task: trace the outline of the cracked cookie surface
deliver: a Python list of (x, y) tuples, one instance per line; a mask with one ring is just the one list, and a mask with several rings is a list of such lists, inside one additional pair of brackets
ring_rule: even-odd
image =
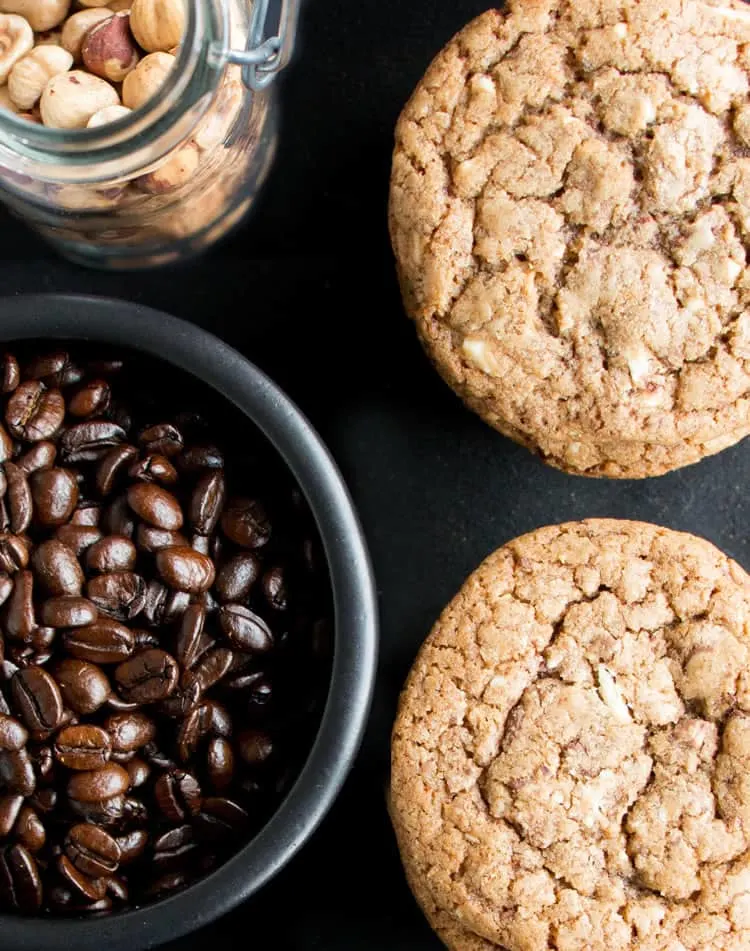
[(745, 265), (750, 232), (750, 10), (742, 0), (581, 0), (511, 0), (505, 12), (491, 10), (467, 26), (434, 61), (398, 121), (391, 183), (390, 229), (407, 310), (415, 320), (421, 340), (447, 382), (490, 424), (568, 471), (619, 477), (653, 476), (696, 461), (738, 441), (750, 431), (750, 277)]
[(450, 948), (491, 951), (492, 944), (515, 951), (740, 951), (750, 946), (750, 577), (736, 564), (703, 539), (641, 523), (597, 519), (542, 529), (509, 543), (485, 561), (448, 606), (420, 651), (402, 696), (392, 742), (391, 810), (405, 867), (422, 907)]

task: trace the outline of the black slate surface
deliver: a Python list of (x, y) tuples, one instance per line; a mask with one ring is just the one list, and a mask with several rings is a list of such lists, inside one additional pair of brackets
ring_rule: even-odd
[(440, 945), (423, 922), (404, 884), (384, 807), (389, 731), (398, 691), (417, 648), (440, 609), (482, 557), (513, 536), (543, 524), (593, 515), (645, 519), (706, 536), (750, 568), (749, 504), (745, 496), (750, 444), (741, 445), (688, 470), (647, 482), (593, 482), (556, 473), (489, 429), (461, 406), (428, 365), (401, 310), (387, 238), (385, 212), (392, 131), (398, 112), (434, 53), (462, 25), (486, 7), (480, 0), (307, 0), (297, 56), (283, 83), (284, 120), (280, 156), (268, 186), (251, 220), (222, 246), (189, 267), (146, 274), (100, 274), (62, 263), (30, 233), (2, 213), (0, 220), (0, 294), (40, 291), (81, 292), (118, 296), (167, 310), (213, 330), (264, 368), (297, 400), (327, 440), (350, 485), (366, 530), (377, 576), (382, 615), (382, 658), (370, 727), (356, 767), (335, 809), (303, 853), (260, 895), (212, 927), (171, 945), (168, 951), (217, 951), (242, 947), (288, 951), (437, 951)]

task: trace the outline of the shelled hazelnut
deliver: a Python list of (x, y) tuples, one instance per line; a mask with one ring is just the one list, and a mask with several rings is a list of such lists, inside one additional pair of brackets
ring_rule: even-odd
[(85, 128), (90, 118), (104, 107), (119, 104), (119, 97), (114, 87), (100, 77), (78, 70), (69, 72), (60, 74), (49, 80), (42, 93), (40, 107), (42, 120), (45, 126), (62, 129)]
[(141, 58), (140, 53), (132, 37), (129, 24), (130, 15), (128, 11), (115, 14), (90, 28), (84, 38), (81, 51), (83, 63), (88, 70), (95, 75), (115, 83), (122, 82), (136, 66)]
[(16, 14), (0, 14), (0, 84), (4, 84), (15, 63), (28, 53), (33, 48), (34, 42), (33, 31), (27, 20)]
[(11, 100), (21, 110), (29, 110), (38, 102), (49, 80), (55, 76), (70, 70), (73, 64), (73, 56), (60, 46), (42, 46), (35, 48), (14, 65), (8, 77), (7, 89)]
[(73, 14), (64, 24), (61, 36), (61, 44), (74, 58), (75, 62), (80, 62), (84, 38), (89, 30), (95, 25), (110, 18), (112, 14), (110, 9), (98, 8), (80, 10)]

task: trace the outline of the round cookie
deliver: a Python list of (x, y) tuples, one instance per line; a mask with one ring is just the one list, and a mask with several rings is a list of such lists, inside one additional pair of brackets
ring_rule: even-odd
[(591, 475), (644, 478), (692, 463), (737, 442), (750, 431), (750, 278), (745, 266), (750, 230), (750, 9), (740, 0), (510, 0), (505, 11), (491, 10), (464, 28), (433, 62), (398, 121), (391, 185), (390, 228), (404, 299), (423, 344), (445, 380), (490, 424), (564, 470)]
[(391, 808), (405, 866), (418, 899), (449, 946), (461, 951), (492, 951), (491, 944), (516, 951), (744, 951), (750, 944), (750, 578), (739, 566), (702, 539), (638, 522), (594, 520), (541, 529), (506, 545), (480, 565), (442, 615), (421, 650), (404, 689), (392, 739)]

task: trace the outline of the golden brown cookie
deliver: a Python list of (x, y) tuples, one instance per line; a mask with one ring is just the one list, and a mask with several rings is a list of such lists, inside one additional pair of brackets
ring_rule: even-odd
[(566, 471), (594, 475), (645, 477), (680, 467), (735, 443), (750, 431), (750, 278), (745, 266), (750, 229), (750, 8), (741, 0), (511, 0), (506, 9), (486, 12), (457, 35), (431, 65), (398, 122), (391, 185), (390, 226), (405, 302), (425, 347), (446, 381), (490, 424)]
[(419, 654), (405, 687), (393, 733), (391, 807), (404, 863), (420, 901), (449, 946), (461, 951), (493, 951), (472, 935), (513, 951), (741, 951), (750, 947), (750, 577), (706, 540), (637, 522), (594, 520), (541, 529), (505, 545), (480, 566), (445, 610)]

